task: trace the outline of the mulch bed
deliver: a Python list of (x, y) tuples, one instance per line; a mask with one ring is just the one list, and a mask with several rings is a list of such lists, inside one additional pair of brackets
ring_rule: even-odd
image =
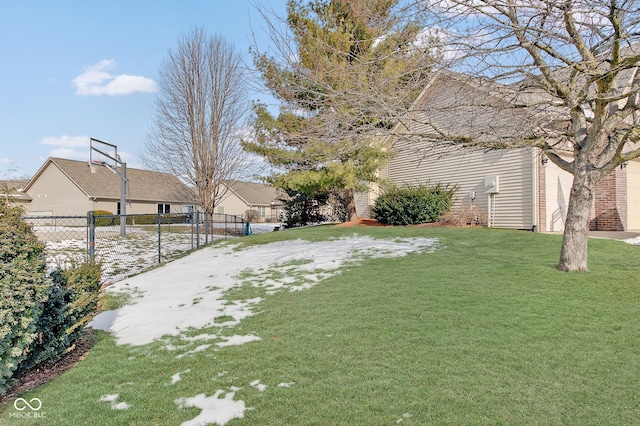
[(40, 364), (18, 380), (17, 382), (4, 393), (0, 395), (0, 404), (5, 404), (10, 400), (45, 383), (50, 381), (64, 373), (86, 357), (95, 342), (95, 332), (89, 329), (86, 334), (76, 342), (75, 348), (68, 353), (64, 354), (62, 358), (55, 362), (45, 362)]
[(358, 218), (357, 219), (352, 221), (341, 223), (335, 226), (341, 227), (362, 226), (388, 226), (381, 223), (374, 219)]

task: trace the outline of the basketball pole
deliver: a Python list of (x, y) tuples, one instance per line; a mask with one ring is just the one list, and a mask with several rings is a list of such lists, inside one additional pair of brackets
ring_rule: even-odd
[[(120, 190), (120, 236), (126, 236), (126, 188), (127, 184), (126, 163), (122, 161), (117, 153), (117, 146), (94, 138), (90, 138), (90, 158), (89, 165), (93, 174), (96, 165), (104, 166), (120, 177), (121, 181)], [(93, 161), (93, 155), (94, 151), (104, 156), (113, 161), (114, 166), (112, 166), (106, 162), (102, 161)], [(113, 155), (110, 154), (94, 146), (94, 143), (97, 144), (105, 145), (113, 149)], [(118, 165), (120, 169), (118, 172)]]

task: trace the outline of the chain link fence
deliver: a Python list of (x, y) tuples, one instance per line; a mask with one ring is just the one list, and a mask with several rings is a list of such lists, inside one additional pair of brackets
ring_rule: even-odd
[[(91, 213), (86, 216), (23, 216), (24, 220), (32, 225), (37, 237), (46, 244), (49, 268), (68, 266), (90, 260), (101, 262), (103, 267), (102, 279), (105, 284), (112, 283), (151, 268), (159, 263), (175, 259), (192, 250), (220, 239), (242, 236), (250, 232), (248, 223), (240, 217), (222, 214), (206, 215), (200, 212), (177, 214), (143, 214), (98, 216)], [(125, 223), (120, 225), (123, 217)]]

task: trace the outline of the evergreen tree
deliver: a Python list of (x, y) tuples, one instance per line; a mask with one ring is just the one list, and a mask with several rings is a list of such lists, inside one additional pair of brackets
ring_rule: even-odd
[(397, 122), (400, 110), (405, 110), (415, 99), (426, 79), (425, 63), (432, 63), (432, 50), (418, 42), (418, 27), (402, 15), (398, 0), (317, 0), (304, 4), (293, 0), (288, 3), (286, 20), (281, 21), (289, 30), (283, 33), (271, 19), (271, 37), (276, 45), (277, 55), (255, 52), (255, 63), (268, 89), (283, 104), (275, 117), (264, 104), (254, 104), (255, 141), (244, 143), (245, 149), (263, 156), (277, 171), (269, 178), (272, 184), (289, 192), (298, 192), (307, 196), (339, 190), (344, 192), (350, 219), (355, 216), (354, 190), (366, 188), (366, 184), (377, 180), (376, 172), (389, 156), (382, 146), (382, 138)]
[(46, 272), (46, 260), (44, 252), (44, 244), (37, 239), (30, 225), (21, 220), (22, 210), (18, 207), (10, 205), (8, 199), (0, 199), (0, 392), (5, 390), (11, 377), (21, 361), (25, 359), (29, 351), (30, 346), (36, 337), (36, 321), (49, 294), (49, 282)]

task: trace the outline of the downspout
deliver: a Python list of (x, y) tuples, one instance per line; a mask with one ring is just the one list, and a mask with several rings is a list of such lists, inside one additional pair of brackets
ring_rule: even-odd
[(531, 147), (533, 167), (532, 168), (532, 187), (533, 205), (532, 211), (533, 217), (532, 232), (539, 232), (539, 213), (538, 215), (539, 207), (539, 171), (540, 163), (538, 160), (538, 149)]

